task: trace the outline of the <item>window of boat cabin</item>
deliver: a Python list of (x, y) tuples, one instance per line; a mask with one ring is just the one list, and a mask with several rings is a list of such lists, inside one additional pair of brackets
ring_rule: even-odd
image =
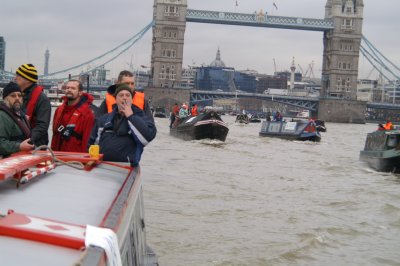
[(399, 139), (400, 135), (392, 134), (394, 135), (389, 135), (387, 139), (387, 145), (389, 148), (393, 148), (397, 146), (399, 142)]

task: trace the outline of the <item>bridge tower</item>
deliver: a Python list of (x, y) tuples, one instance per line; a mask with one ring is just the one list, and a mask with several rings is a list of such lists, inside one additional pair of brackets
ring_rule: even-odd
[(181, 78), (183, 57), (184, 37), (186, 26), (186, 22), (187, 0), (154, 0), (154, 11), (153, 15), (155, 23), (153, 30), (151, 66), (152, 83), (153, 87), (173, 88), (175, 86), (180, 84)]
[(327, 0), (325, 8), (325, 18), (334, 20), (334, 30), (324, 32), (324, 43), (321, 98), (338, 98), (348, 100), (357, 100), (357, 87), (358, 69), (360, 46), (362, 35), (363, 12), (364, 6), (363, 0)]

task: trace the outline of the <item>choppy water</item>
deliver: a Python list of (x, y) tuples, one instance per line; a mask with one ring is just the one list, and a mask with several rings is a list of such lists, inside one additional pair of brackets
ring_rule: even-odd
[(156, 119), (159, 135), (145, 150), (141, 164), (144, 187), (148, 242), (158, 254), (160, 265), (337, 265), (400, 265), (400, 179), (397, 175), (374, 172), (358, 160), (359, 150), (363, 148), (366, 133), (375, 129), (376, 125), (327, 124), (328, 132), (323, 134), (321, 143), (298, 142), (258, 137), (261, 124), (238, 125), (233, 122), (235, 117), (223, 116), (224, 120), (229, 123), (230, 129), (226, 143), (214, 141), (191, 141), (185, 142), (169, 136), (168, 119)]

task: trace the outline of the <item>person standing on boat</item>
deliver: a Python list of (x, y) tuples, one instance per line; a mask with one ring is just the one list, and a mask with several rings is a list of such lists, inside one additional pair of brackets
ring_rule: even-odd
[(15, 152), (32, 150), (35, 146), (30, 143), (31, 131), (29, 123), (25, 115), (21, 109), (23, 101), (22, 96), (22, 92), (19, 86), (13, 82), (9, 82), (3, 90), (3, 98), (4, 102), (0, 104), (0, 157), (6, 157)]
[(183, 104), (182, 105), (179, 111), (179, 118), (182, 119), (188, 116), (189, 115), (188, 112), (188, 107), (185, 103)]
[(35, 146), (47, 145), (49, 141), (48, 134), (48, 129), (50, 124), (51, 112), (51, 108), (50, 101), (44, 93), (42, 87), (37, 85), (38, 75), (36, 68), (31, 64), (23, 64), (17, 69), (16, 74), (15, 81), (21, 89), (23, 98), (22, 109), (27, 116), (32, 129), (32, 133), (31, 140)]
[(198, 116), (199, 115), (198, 110), (197, 104), (192, 104), (191, 112), (191, 116)]
[(101, 104), (99, 108), (99, 114), (102, 115), (112, 112), (114, 104), (116, 104), (116, 100), (114, 96), (116, 90), (119, 85), (124, 84), (128, 86), (131, 90), (133, 96), (132, 99), (132, 103), (144, 111), (145, 115), (154, 122), (153, 115), (149, 104), (147, 100), (145, 100), (145, 96), (143, 92), (135, 91), (135, 79), (132, 72), (126, 70), (122, 70), (118, 76), (117, 83), (111, 86), (107, 89), (106, 98)]
[(179, 114), (179, 107), (178, 103), (175, 103), (172, 109), (171, 115), (170, 118), (171, 122), (170, 120), (170, 129), (172, 126)]
[(106, 161), (123, 162), (129, 162), (131, 166), (138, 166), (144, 147), (155, 138), (157, 132), (153, 119), (150, 119), (141, 108), (131, 103), (132, 96), (132, 91), (128, 85), (122, 84), (117, 87), (115, 93), (116, 103), (111, 112), (99, 118), (98, 119), (92, 131), (88, 146), (95, 144), (100, 146), (100, 152), (104, 155), (103, 159)]
[(384, 124), (384, 129), (387, 130), (393, 130), (394, 128), (394, 127), (391, 121), (388, 119), (386, 122), (385, 126)]
[(71, 80), (66, 83), (65, 95), (63, 98), (63, 103), (55, 112), (53, 122), (53, 135), (51, 144), (51, 148), (56, 151), (77, 152), (87, 152), (87, 145), (95, 119), (95, 115), (91, 108), (91, 105), (93, 101), (93, 96), (84, 92), (82, 83), (78, 80)]

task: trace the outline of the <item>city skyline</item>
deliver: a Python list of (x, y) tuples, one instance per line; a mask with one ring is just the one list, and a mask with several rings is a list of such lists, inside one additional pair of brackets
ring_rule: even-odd
[[(2, 5), (2, 23), (0, 34), (6, 40), (6, 70), (13, 71), (21, 64), (29, 62), (34, 64), (42, 75), (44, 67), (44, 55), (47, 48), (50, 52), (49, 72), (61, 70), (81, 63), (97, 56), (125, 41), (138, 32), (153, 19), (153, 1), (125, 0), (117, 0), (112, 2), (88, 0), (84, 2), (73, 0), (69, 1), (69, 5), (61, 9), (55, 1), (42, 0), (40, 6), (27, 0), (17, 2), (6, 0)], [(301, 65), (305, 71), (313, 60), (315, 77), (320, 77), (322, 58), (322, 33), (302, 31), (193, 23), (187, 23), (185, 39), (183, 66), (209, 64), (214, 58), (219, 47), (222, 59), (228, 67), (233, 67), (238, 70), (251, 69), (263, 73), (273, 74), (274, 70), (273, 58), (275, 59), (278, 71), (289, 69), (294, 56), (298, 65)], [(263, 10), (271, 15), (319, 18), (324, 18), (326, 0), (305, 0), (301, 1), (285, 0), (266, 1), (256, 0), (220, 0), (216, 3), (210, 0), (197, 1), (188, 0), (188, 8), (247, 13)], [(399, 0), (385, 0), (385, 4), (371, 0), (365, 0), (363, 34), (385, 55), (398, 66), (400, 61), (396, 46), (399, 42), (399, 37), (395, 33), (396, 24), (400, 20), (395, 12), (400, 6)], [(106, 66), (113, 78), (121, 70), (130, 68), (131, 62), (134, 69), (150, 65), (152, 34), (150, 30), (140, 41), (118, 59)], [(360, 69), (359, 78), (365, 78), (372, 68), (364, 57), (360, 56)], [(376, 78), (375, 72), (369, 78)]]

